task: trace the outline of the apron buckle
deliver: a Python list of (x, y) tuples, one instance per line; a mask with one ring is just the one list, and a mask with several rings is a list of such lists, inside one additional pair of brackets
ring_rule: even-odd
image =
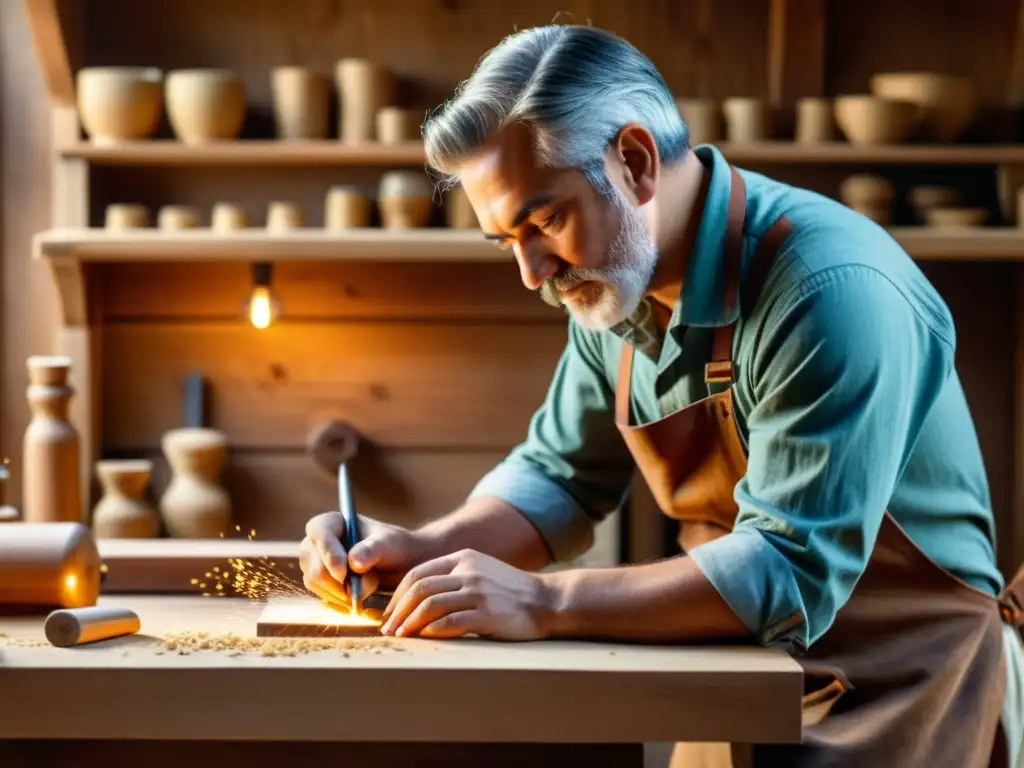
[(731, 360), (725, 360), (721, 361), (712, 361), (706, 364), (705, 369), (705, 383), (709, 384), (734, 383), (734, 376), (733, 365)]

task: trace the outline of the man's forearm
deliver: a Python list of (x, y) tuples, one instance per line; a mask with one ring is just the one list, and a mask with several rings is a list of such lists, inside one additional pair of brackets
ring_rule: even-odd
[(417, 531), (427, 544), (426, 558), (430, 559), (464, 549), (472, 549), (489, 555), (523, 570), (536, 571), (551, 563), (548, 549), (538, 530), (516, 509), (502, 500), (492, 497), (478, 497), (471, 500), (455, 511), (424, 526)]
[(680, 556), (643, 565), (603, 569), (576, 569), (542, 575), (548, 587), (551, 604), (546, 614), (551, 637), (661, 642), (675, 642), (754, 637), (714, 588), (691, 557)]

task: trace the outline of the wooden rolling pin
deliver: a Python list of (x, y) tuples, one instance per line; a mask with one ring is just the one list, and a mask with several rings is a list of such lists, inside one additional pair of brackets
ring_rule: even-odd
[(38, 606), (40, 611), (54, 608), (79, 608), (96, 605), (101, 583), (101, 561), (95, 541), (89, 529), (83, 523), (37, 523), (11, 522), (3, 525), (0, 531), (0, 604), (11, 604), (21, 606)]
[(98, 606), (75, 609), (59, 609), (50, 613), (45, 622), (44, 629), (47, 640), (53, 645), (59, 647), (69, 647), (136, 633), (140, 630), (141, 623), (136, 613), (130, 609)]

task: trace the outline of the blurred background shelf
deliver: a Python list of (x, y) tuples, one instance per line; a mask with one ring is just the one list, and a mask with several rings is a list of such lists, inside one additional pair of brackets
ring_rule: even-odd
[[(187, 145), (175, 140), (147, 140), (105, 146), (79, 141), (58, 148), (61, 157), (82, 159), (98, 165), (157, 166), (246, 166), (334, 165), (343, 166), (419, 166), (425, 163), (423, 146), (419, 141), (391, 145), (372, 142), (355, 144), (332, 140), (285, 141), (273, 140), (245, 140), (214, 142), (203, 145)], [(868, 164), (899, 165), (1001, 165), (1024, 164), (1024, 146), (996, 144), (962, 145), (919, 144), (860, 146), (840, 141), (816, 144), (804, 144), (787, 141), (767, 141), (749, 144), (721, 143), (717, 145), (732, 162), (739, 164), (824, 164), (847, 165)]]
[(205, 229), (166, 232), (154, 229), (110, 232), (104, 229), (69, 228), (48, 230), (39, 234), (35, 239), (36, 254), (45, 259), (99, 262), (178, 261), (271, 261), (340, 260), (417, 262), (512, 262), (511, 253), (484, 239), (480, 231), (431, 228), (400, 230), (373, 228), (333, 231), (315, 228), (276, 233), (255, 229), (218, 233)]
[[(455, 262), (512, 262), (511, 253), (484, 239), (478, 230), (456, 230), (441, 228), (394, 230), (375, 228), (334, 231), (312, 228), (272, 234), (257, 228), (221, 234), (204, 229), (163, 232), (154, 228), (113, 232), (100, 228), (67, 228), (42, 231), (35, 239), (36, 254), (43, 259), (93, 262), (196, 261), (336, 261)], [(896, 227), (889, 230), (916, 261), (1024, 261), (1024, 230), (1011, 227), (984, 227), (957, 229), (918, 227)]]

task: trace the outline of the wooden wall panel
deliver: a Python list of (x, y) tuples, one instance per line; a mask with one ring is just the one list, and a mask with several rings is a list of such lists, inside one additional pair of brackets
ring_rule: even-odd
[[(517, 265), (511, 257), (507, 264), (399, 264), (364, 262), (284, 262), (274, 266), (274, 289), (289, 320), (422, 320), (506, 322), (564, 322), (563, 312), (549, 306), (521, 284)], [(114, 323), (168, 318), (237, 321), (252, 288), (251, 268), (248, 264), (203, 262), (185, 265), (137, 263), (101, 266), (100, 276), (105, 322)]]
[[(480, 478), (505, 456), (506, 451), (427, 451), (381, 450), (365, 445), (350, 466), (355, 502), (361, 514), (402, 525), (417, 526), (456, 508)], [(221, 479), (232, 498), (234, 521), (245, 530), (254, 529), (258, 539), (301, 539), (309, 517), (338, 508), (336, 481), (308, 456), (300, 452), (255, 453), (231, 450)], [(111, 451), (109, 455), (150, 458), (154, 463), (154, 472), (149, 491), (150, 499), (158, 501), (171, 477), (167, 461), (157, 449), (136, 452)]]
[(524, 437), (528, 420), (540, 402), (566, 338), (565, 324), (527, 327), (481, 324), (416, 324), (392, 323), (279, 324), (261, 332), (238, 324), (127, 324), (110, 326), (105, 337), (103, 366), (108, 375), (103, 393), (104, 443), (111, 448), (138, 448), (157, 445), (163, 432), (181, 423), (180, 393), (187, 373), (198, 370), (210, 381), (212, 426), (224, 430), (233, 446), (263, 449), (292, 449), (304, 446), (307, 432), (322, 419), (346, 418), (367, 440), (388, 447), (506, 448)]
[(0, 248), (0, 350), (0, 457), (11, 457), (8, 502), (20, 505), (22, 436), (30, 419), (24, 393), (27, 385), (26, 359), (29, 355), (52, 353), (58, 317), (56, 295), (48, 269), (30, 259), (32, 236), (49, 225), (51, 207), (50, 146), (51, 113), (41, 71), (36, 59), (25, 10), (21, 2), (1, 2), (0, 7), (0, 216), (2, 220)]

